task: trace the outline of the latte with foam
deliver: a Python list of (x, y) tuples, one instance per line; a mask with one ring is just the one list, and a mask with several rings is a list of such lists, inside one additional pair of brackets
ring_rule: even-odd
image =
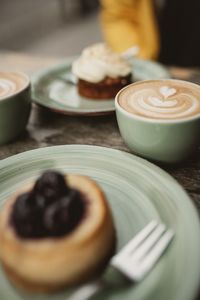
[(2, 100), (11, 96), (19, 92), (25, 88), (29, 83), (29, 79), (24, 74), (15, 72), (0, 72), (0, 100)]
[(200, 86), (192, 83), (178, 80), (172, 80), (152, 80), (135, 83), (128, 86), (120, 91), (117, 96), (118, 102), (121, 107), (128, 112), (138, 116), (153, 119), (162, 119), (166, 120), (181, 119), (189, 118), (200, 114)]

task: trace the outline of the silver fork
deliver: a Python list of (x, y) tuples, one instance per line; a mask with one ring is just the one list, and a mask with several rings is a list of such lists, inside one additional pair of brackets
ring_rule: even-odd
[[(110, 261), (110, 266), (117, 270), (126, 278), (131, 282), (138, 282), (142, 280), (154, 266), (172, 240), (174, 236), (174, 231), (171, 229), (167, 229), (165, 225), (153, 220), (122, 248), (122, 250), (113, 257)], [(94, 282), (84, 285), (78, 289), (75, 293), (68, 298), (68, 300), (87, 300), (89, 299), (100, 291), (107, 286), (108, 283), (101, 279), (99, 279)]]

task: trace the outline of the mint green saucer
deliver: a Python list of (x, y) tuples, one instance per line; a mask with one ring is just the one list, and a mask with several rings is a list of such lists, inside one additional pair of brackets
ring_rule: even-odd
[[(141, 283), (135, 286), (131, 285), (122, 289), (117, 288), (104, 293), (103, 297), (97, 297), (93, 299), (110, 300), (193, 300), (200, 281), (200, 226), (198, 216), (189, 197), (178, 183), (166, 173), (151, 163), (127, 153), (107, 148), (82, 145), (48, 147), (30, 151), (13, 156), (0, 162), (0, 206), (4, 203), (7, 197), (28, 181), (37, 177), (44, 169), (57, 169), (63, 172), (76, 173), (87, 175), (97, 181), (104, 191), (111, 207), (115, 222), (117, 237), (117, 245), (118, 251), (139, 230), (152, 219), (162, 220), (167, 226), (175, 230), (175, 238), (167, 251), (153, 270)], [(2, 270), (0, 270), (0, 300), (66, 300), (71, 290), (49, 296), (31, 296), (13, 288), (7, 280)]]
[[(98, 115), (110, 113), (115, 110), (114, 103), (114, 99), (96, 100), (87, 99), (78, 95), (77, 86), (67, 82), (64, 80), (72, 78), (71, 69), (72, 62), (74, 61), (75, 57), (69, 57), (67, 60), (60, 64), (45, 70), (34, 75), (32, 79), (32, 100), (36, 103), (63, 114), (76, 115)], [(149, 79), (153, 79), (170, 78), (170, 74), (165, 67), (155, 62), (144, 60), (134, 59), (132, 63), (133, 65), (133, 76), (135, 81)]]

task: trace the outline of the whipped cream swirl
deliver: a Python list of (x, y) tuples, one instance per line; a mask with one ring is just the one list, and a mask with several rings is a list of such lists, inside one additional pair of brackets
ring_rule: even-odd
[(196, 114), (200, 113), (200, 102), (196, 96), (185, 89), (179, 90), (174, 87), (166, 86), (164, 85), (156, 88), (150, 86), (142, 87), (134, 92), (128, 89), (121, 95), (120, 102), (121, 106), (126, 110), (132, 113), (149, 118), (160, 119), (178, 119), (192, 116)]
[(126, 60), (120, 56), (120, 54), (113, 52), (109, 47), (102, 43), (98, 43), (100, 44), (95, 44), (89, 47), (84, 49), (80, 57), (73, 63), (72, 68), (72, 72), (79, 78), (92, 83), (97, 83), (103, 80), (107, 77), (115, 78), (128, 75), (131, 72), (132, 68), (131, 64)]

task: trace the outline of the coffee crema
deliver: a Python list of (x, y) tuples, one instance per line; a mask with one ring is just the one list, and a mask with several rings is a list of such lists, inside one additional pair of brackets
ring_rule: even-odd
[(187, 82), (176, 80), (157, 80), (153, 81), (152, 80), (148, 81), (145, 81), (130, 85), (119, 92), (118, 97), (118, 102), (121, 107), (128, 112), (142, 117), (153, 119), (178, 119), (191, 117), (200, 114), (200, 86)]
[(10, 72), (0, 72), (0, 100), (2, 100), (6, 98), (15, 94), (26, 87), (28, 83), (29, 82), (27, 76), (20, 73)]

